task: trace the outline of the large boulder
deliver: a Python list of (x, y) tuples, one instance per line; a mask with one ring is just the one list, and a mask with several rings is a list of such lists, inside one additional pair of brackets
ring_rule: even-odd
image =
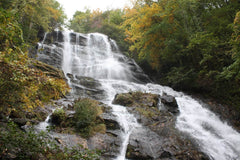
[(172, 114), (172, 111), (168, 109), (159, 111), (158, 106), (158, 99), (161, 98), (162, 102), (167, 106), (175, 108), (177, 107), (177, 104), (175, 98), (167, 95), (160, 97), (156, 95), (148, 93), (134, 92), (125, 93), (116, 95), (113, 102), (118, 104), (128, 106), (128, 111), (135, 115), (139, 123), (141, 123), (143, 127), (135, 128), (130, 136), (126, 154), (127, 158), (132, 159), (184, 159), (205, 160), (209, 159), (206, 155), (199, 150), (198, 146), (193, 143), (187, 136), (180, 132), (175, 128), (176, 114)]
[(104, 113), (100, 115), (101, 119), (103, 119), (104, 123), (106, 126), (107, 130), (120, 130), (120, 126), (116, 119), (116, 118), (113, 114), (109, 113)]
[(90, 138), (89, 137), (88, 144), (89, 148), (92, 149), (97, 149), (103, 151), (104, 151), (102, 155), (103, 159), (112, 159), (116, 158), (116, 157), (119, 153), (119, 152), (121, 145), (121, 139), (120, 141), (119, 137), (115, 137), (114, 135), (110, 134), (103, 134), (97, 133), (97, 134)]
[(177, 101), (176, 100), (174, 96), (168, 95), (165, 93), (164, 92), (162, 96), (160, 96), (161, 102), (169, 112), (173, 113), (177, 113), (179, 112), (178, 107)]
[(101, 87), (101, 83), (97, 80), (90, 77), (86, 77), (82, 76), (74, 75), (68, 73), (67, 76), (70, 80), (71, 82), (71, 86), (73, 90), (73, 91), (76, 95), (83, 96), (87, 96), (91, 98), (99, 100), (104, 98), (105, 96), (105, 92)]
[(112, 103), (130, 107), (135, 106), (157, 107), (159, 99), (159, 96), (155, 94), (148, 93), (134, 92), (130, 92), (128, 93), (116, 94), (114, 99)]
[[(113, 115), (110, 107), (102, 103), (92, 99), (88, 99), (102, 109), (99, 113), (102, 113), (96, 117), (96, 121), (95, 126), (90, 127), (94, 127), (93, 132), (90, 137), (82, 137), (82, 134), (75, 129), (76, 125), (75, 112), (74, 108), (74, 104), (82, 99), (75, 101), (68, 98), (64, 98), (54, 102), (55, 107), (60, 108), (55, 110), (50, 118), (50, 121), (54, 127), (51, 127), (53, 132), (50, 132), (54, 135), (54, 139), (62, 146), (72, 147), (80, 144), (85, 148), (92, 149), (97, 149), (102, 151), (102, 159), (114, 159), (119, 153), (121, 145), (120, 125), (118, 123), (115, 115)], [(99, 129), (100, 125), (102, 129)], [(101, 123), (99, 125), (96, 123)], [(70, 76), (72, 75), (67, 75)]]

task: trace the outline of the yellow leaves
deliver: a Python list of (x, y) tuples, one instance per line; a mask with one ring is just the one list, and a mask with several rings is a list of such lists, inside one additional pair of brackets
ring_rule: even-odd
[(61, 15), (61, 13), (59, 12), (60, 11), (51, 7), (46, 7), (46, 8), (49, 12), (51, 17), (55, 19), (53, 20), (56, 20), (57, 21)]
[(91, 18), (93, 18), (101, 15), (102, 13), (102, 11), (98, 8), (94, 10), (93, 10), (91, 14)]
[(56, 99), (61, 97), (66, 94), (70, 90), (64, 79), (49, 78), (47, 75), (40, 70), (35, 68), (35, 69), (30, 68), (23, 63), (15, 60), (11, 62), (5, 62), (0, 59), (0, 75), (1, 73), (0, 80), (0, 91), (2, 96), (0, 98), (0, 110), (6, 110), (7, 107), (12, 109), (17, 106), (18, 109), (25, 110), (31, 110), (36, 107), (43, 105), (44, 102), (47, 102), (52, 99)]
[(147, 30), (148, 29), (156, 22), (152, 21), (156, 18), (153, 17), (160, 17), (160, 12), (161, 14), (163, 10), (161, 6), (156, 3), (153, 3), (151, 6), (147, 5), (146, 5), (143, 7), (136, 6), (135, 8), (131, 9), (128, 8), (126, 9), (125, 10), (126, 13), (124, 17), (126, 19), (123, 25), (125, 28), (125, 32), (128, 36), (127, 40), (132, 41), (130, 42), (135, 42), (139, 40), (146, 34)]
[(127, 37), (125, 40), (131, 42), (131, 46), (128, 48), (132, 52), (137, 52), (139, 60), (144, 59), (148, 61), (155, 70), (160, 66), (160, 58), (166, 46), (166, 41), (169, 36), (176, 30), (176, 24), (174, 16), (174, 10), (179, 6), (176, 6), (176, 1), (170, 1), (164, 0), (157, 3), (151, 3), (151, 5), (144, 5), (140, 6), (139, 4), (135, 5), (132, 9), (128, 8), (125, 9), (126, 14), (124, 16), (125, 20), (122, 26), (125, 30)]
[(237, 25), (237, 24), (240, 25), (240, 11), (238, 12), (237, 13), (234, 20), (234, 24)]

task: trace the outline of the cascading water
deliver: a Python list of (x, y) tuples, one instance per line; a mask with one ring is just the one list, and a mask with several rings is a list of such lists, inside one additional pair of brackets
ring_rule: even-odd
[[(129, 138), (134, 129), (143, 127), (139, 124), (138, 124), (134, 116), (127, 111), (126, 107), (118, 105), (113, 105), (112, 101), (117, 93), (125, 93), (131, 91), (139, 91), (152, 93), (162, 95), (164, 92), (175, 97), (180, 111), (179, 115), (176, 122), (176, 128), (192, 137), (200, 147), (202, 151), (206, 153), (211, 159), (220, 160), (233, 160), (240, 159), (240, 134), (225, 123), (220, 120), (216, 115), (205, 108), (197, 101), (182, 93), (174, 91), (173, 89), (159, 85), (150, 83), (148, 77), (144, 74), (139, 66), (132, 60), (120, 53), (116, 44), (113, 40), (109, 40), (107, 36), (97, 33), (92, 33), (87, 35), (75, 33), (64, 32), (63, 49), (63, 59), (61, 65), (66, 76), (69, 73), (73, 75), (75, 79), (79, 76), (91, 77), (98, 80), (101, 84), (101, 89), (105, 91), (105, 96), (100, 100), (104, 103), (112, 107), (112, 112), (116, 116), (119, 123), (122, 128), (121, 132), (122, 140), (121, 149), (117, 158), (119, 160), (124, 160)], [(143, 84), (143, 82), (148, 82), (147, 84)]]

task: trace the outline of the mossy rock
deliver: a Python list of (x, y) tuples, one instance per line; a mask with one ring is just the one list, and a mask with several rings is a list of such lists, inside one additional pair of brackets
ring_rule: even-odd
[(66, 119), (67, 118), (66, 115), (65, 111), (61, 108), (56, 109), (52, 114), (51, 117), (51, 122), (56, 125), (61, 125), (61, 123), (63, 123)]
[(48, 76), (59, 79), (66, 79), (62, 70), (60, 70), (52, 66), (47, 64), (34, 59), (31, 59), (32, 68), (36, 68), (42, 71)]
[(130, 93), (126, 93), (118, 94), (116, 95), (113, 101), (113, 104), (117, 104), (130, 107), (137, 106), (153, 107), (157, 107), (158, 102), (159, 100), (159, 96), (155, 94), (148, 93), (136, 92), (128, 92)]
[(127, 93), (122, 93), (124, 94), (117, 94), (114, 99), (113, 104), (117, 104), (125, 106), (132, 106), (134, 102), (132, 96), (131, 95)]

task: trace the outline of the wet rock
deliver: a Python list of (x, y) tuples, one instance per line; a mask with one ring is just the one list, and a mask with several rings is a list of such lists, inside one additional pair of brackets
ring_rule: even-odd
[(54, 31), (50, 33), (48, 33), (45, 35), (45, 39), (43, 39), (45, 44), (51, 44), (55, 42), (64, 42), (64, 37), (63, 32), (59, 31)]
[(82, 34), (72, 33), (70, 33), (70, 43), (74, 45), (86, 46), (87, 44), (87, 37)]
[(31, 57), (35, 57), (38, 60), (52, 66), (56, 68), (61, 69), (62, 63), (63, 53), (63, 49), (61, 47), (57, 47), (59, 46), (59, 44), (55, 45), (55, 44), (48, 45), (42, 44), (39, 43), (37, 49), (37, 53), (35, 54), (33, 50), (31, 55), (31, 52), (30, 55)]
[(115, 116), (110, 113), (104, 113), (99, 116), (103, 119), (105, 125), (106, 125), (107, 130), (119, 130), (120, 128), (120, 126), (117, 121)]
[(170, 95), (165, 94), (167, 93), (162, 93), (164, 94), (160, 97), (161, 101), (165, 106), (165, 109), (166, 107), (168, 111), (172, 113), (177, 113), (179, 112), (178, 107), (178, 105), (176, 101), (175, 97), (174, 97)]
[(115, 95), (115, 97), (112, 103), (130, 107), (136, 106), (149, 107), (157, 107), (158, 101), (159, 96), (155, 94), (148, 93), (134, 92), (130, 92), (128, 93), (124, 93)]
[(129, 94), (116, 94), (114, 99), (112, 103), (114, 104), (118, 104), (124, 106), (131, 106), (133, 103), (134, 102), (131, 95)]
[(133, 59), (127, 58), (127, 60), (123, 61), (129, 65), (133, 75), (135, 76), (133, 77), (136, 77), (135, 81), (139, 83), (147, 83), (151, 82), (151, 81), (147, 75), (143, 73), (143, 71), (136, 63)]
[(47, 107), (51, 107), (50, 106), (46, 106), (44, 107), (36, 107), (33, 112), (28, 114), (27, 117), (33, 119), (33, 118), (39, 121), (43, 121), (47, 118), (48, 114), (52, 113), (51, 112), (51, 110)]
[(67, 77), (71, 79), (72, 82), (74, 78), (73, 74), (67, 73)]
[(34, 108), (34, 110), (29, 112), (25, 111), (14, 111), (14, 110), (10, 112), (9, 118), (11, 118), (14, 122), (20, 126), (23, 126), (27, 124), (28, 122), (32, 124), (36, 124), (40, 122), (40, 121), (44, 121), (50, 112), (47, 108), (47, 105), (45, 109), (45, 107), (38, 107)]
[(129, 140), (129, 144), (127, 150), (127, 158), (131, 159), (154, 159), (158, 158), (162, 151), (162, 146), (161, 148), (162, 141), (161, 137), (149, 129), (145, 127), (140, 127), (142, 128), (138, 128), (134, 129), (131, 135)]
[(98, 80), (88, 77), (80, 76), (76, 75), (76, 79), (80, 81), (76, 81), (80, 83), (78, 84), (80, 84), (88, 88), (94, 89), (100, 87), (101, 85), (101, 84)]
[(104, 124), (106, 125), (107, 129), (113, 130), (120, 129), (120, 127), (117, 121), (116, 121), (112, 119), (104, 119)]
[(90, 149), (98, 149), (104, 151), (103, 156), (102, 154), (103, 159), (111, 159), (116, 157), (119, 153), (121, 143), (120, 139), (109, 134), (101, 134), (99, 133), (95, 135), (88, 140), (88, 145)]
[(103, 99), (105, 96), (105, 92), (102, 88), (101, 90), (101, 83), (98, 81), (92, 78), (88, 77), (81, 76), (69, 74), (67, 74), (68, 78), (70, 78), (71, 83), (72, 83), (71, 87), (73, 88), (73, 92), (77, 95), (82, 96), (86, 96), (86, 95), (90, 97), (91, 98), (99, 100), (99, 99)]
[(167, 151), (163, 151), (160, 156), (159, 158), (162, 158), (160, 159), (165, 158), (171, 158), (172, 156), (172, 154), (171, 153)]
[(126, 158), (134, 160), (143, 160), (147, 159), (148, 160), (152, 159), (152, 158), (146, 155), (145, 155), (142, 153), (135, 147), (129, 144), (127, 149)]
[[(129, 139), (129, 144), (127, 150), (127, 158), (132, 159), (164, 159), (168, 160), (173, 159), (185, 159), (204, 160), (210, 159), (199, 150), (198, 146), (192, 142), (190, 138), (186, 136), (175, 128), (176, 114), (172, 114), (172, 110), (168, 109), (163, 111), (158, 110), (157, 105), (159, 96), (147, 93), (135, 93), (130, 92), (128, 93), (120, 94), (115, 96), (114, 102), (121, 105), (124, 104), (129, 107), (127, 108), (130, 113), (134, 114), (138, 121), (138, 122), (142, 124), (142, 127), (134, 129)], [(171, 96), (164, 94), (161, 98), (162, 102), (166, 106), (170, 108), (177, 109), (177, 104), (175, 98)]]

